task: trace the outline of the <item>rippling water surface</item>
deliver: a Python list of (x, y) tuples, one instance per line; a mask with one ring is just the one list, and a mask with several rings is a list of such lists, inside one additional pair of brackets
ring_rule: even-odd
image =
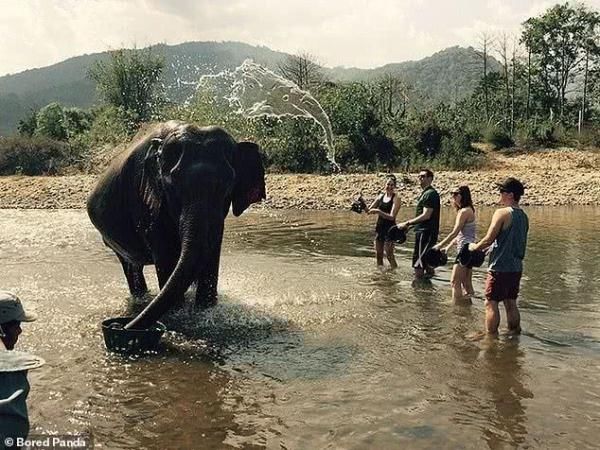
[[(20, 346), (47, 359), (45, 367), (31, 372), (30, 414), (33, 432), (90, 432), (104, 449), (173, 448), (515, 448), (596, 448), (600, 435), (600, 248), (597, 239), (600, 208), (530, 208), (531, 233), (520, 302), (524, 334), (515, 339), (477, 340), (469, 337), (483, 328), (483, 304), (480, 296), (471, 307), (456, 307), (450, 302), (449, 268), (442, 268), (430, 284), (411, 285), (410, 242), (398, 248), (399, 271), (382, 273), (376, 269), (370, 243), (374, 218), (349, 213), (280, 211), (250, 213), (228, 221), (222, 259), (219, 306), (198, 314), (189, 305), (165, 318), (170, 330), (158, 355), (132, 360), (106, 353), (99, 325), (104, 318), (125, 314), (131, 306), (125, 280), (115, 256), (105, 247), (83, 211), (26, 211), (0, 210), (0, 287), (16, 291), (41, 317), (36, 323), (25, 324)], [(474, 274), (475, 289), (481, 294), (485, 274), (481, 269)], [(154, 295), (158, 290), (152, 267), (145, 271)], [(454, 213), (444, 210), (443, 231), (449, 231)], [(492, 210), (483, 210), (479, 222), (488, 225)]]

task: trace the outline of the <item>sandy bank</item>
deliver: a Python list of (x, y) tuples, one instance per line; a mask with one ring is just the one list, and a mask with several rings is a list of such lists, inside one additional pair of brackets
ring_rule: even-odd
[[(514, 176), (525, 182), (527, 190), (522, 204), (531, 205), (600, 205), (600, 153), (596, 151), (549, 150), (530, 153), (504, 155), (492, 153), (486, 168), (475, 171), (452, 171), (436, 172), (434, 183), (444, 201), (448, 201), (450, 191), (460, 184), (467, 184), (471, 187), (475, 203), (481, 205), (494, 205), (498, 198), (493, 184), (507, 176)], [(262, 207), (272, 208), (323, 209), (347, 209), (357, 192), (362, 191), (367, 200), (373, 198), (383, 187), (385, 174), (297, 175), (281, 175), (269, 174), (267, 178), (267, 200)], [(16, 176), (0, 177), (0, 208), (85, 208), (85, 198), (97, 179), (96, 175), (74, 175), (58, 177), (38, 177)], [(401, 183), (398, 191), (404, 205), (412, 205), (420, 191), (415, 174), (395, 173)]]

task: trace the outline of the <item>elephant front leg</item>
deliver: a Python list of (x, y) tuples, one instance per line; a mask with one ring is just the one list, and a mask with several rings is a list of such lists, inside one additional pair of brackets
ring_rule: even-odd
[(162, 290), (173, 272), (176, 266), (177, 260), (172, 258), (157, 258), (155, 261), (155, 267), (159, 285), (159, 288)]
[(145, 295), (148, 291), (146, 281), (143, 272), (143, 265), (136, 265), (131, 263), (126, 260), (121, 256), (117, 254), (118, 258), (121, 263), (123, 270), (127, 280), (129, 289), (132, 296), (137, 297), (141, 297)]
[[(177, 262), (177, 256), (172, 254), (163, 254), (159, 257), (155, 257), (155, 267), (158, 279), (159, 287), (162, 291), (167, 283), (173, 272), (176, 266)], [(177, 295), (173, 297), (172, 301), (173, 305), (183, 305), (185, 297), (184, 298), (184, 291), (181, 295)]]
[(217, 304), (217, 293), (219, 269), (220, 257), (220, 248), (210, 259), (198, 278), (197, 281), (195, 301), (196, 306), (203, 308), (207, 308)]
[[(159, 287), (162, 292), (176, 268), (181, 250), (179, 242), (172, 240), (166, 239), (165, 236), (169, 236), (170, 230), (163, 227), (158, 224), (147, 238), (148, 241), (151, 242), (152, 256), (156, 272)], [(177, 295), (175, 291), (179, 292), (179, 290), (171, 290), (172, 300), (172, 304), (177, 305), (183, 304), (184, 300), (184, 291)]]

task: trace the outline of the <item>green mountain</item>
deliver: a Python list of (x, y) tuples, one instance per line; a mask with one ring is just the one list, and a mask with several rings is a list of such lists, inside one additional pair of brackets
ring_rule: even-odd
[[(0, 77), (0, 135), (15, 132), (17, 122), (32, 109), (38, 109), (54, 101), (65, 105), (86, 108), (98, 102), (94, 83), (87, 78), (87, 70), (95, 61), (108, 59), (109, 52), (74, 57), (47, 67), (29, 70), (16, 74)], [(234, 42), (190, 42), (172, 46), (162, 44), (153, 46), (154, 50), (165, 57), (164, 81), (168, 97), (175, 101), (183, 101), (193, 93), (197, 82), (202, 75), (238, 67), (245, 59), (250, 58), (260, 64), (273, 69), (288, 55), (263, 47)]]
[[(389, 64), (373, 69), (342, 68), (338, 67), (329, 70), (329, 76), (334, 81), (357, 81), (373, 79), (386, 74), (398, 75), (414, 88), (415, 92), (421, 100), (428, 102), (437, 102), (442, 101), (451, 102), (464, 98), (473, 92), (483, 75), (483, 60), (479, 53), (471, 47), (466, 48), (455, 46), (447, 48), (421, 60)], [(501, 71), (501, 64), (492, 57), (488, 57), (488, 71)]]
[[(94, 61), (109, 58), (108, 52), (74, 57), (47, 67), (29, 70), (19, 73), (0, 77), (0, 134), (13, 133), (19, 120), (28, 114), (30, 110), (40, 108), (51, 102), (56, 101), (68, 106), (87, 108), (98, 102), (94, 85), (86, 76), (87, 71)], [(480, 78), (482, 62), (476, 51), (471, 48), (452, 47), (418, 61), (390, 64), (374, 69), (341, 68), (323, 69), (333, 81), (367, 80), (385, 73), (392, 73), (400, 75), (413, 85), (420, 98), (425, 98), (431, 101), (452, 100), (463, 97), (471, 92)], [(153, 47), (158, 53), (164, 55), (166, 63), (164, 81), (168, 97), (174, 101), (183, 101), (191, 96), (198, 80), (204, 74), (217, 73), (226, 69), (233, 69), (249, 58), (260, 64), (273, 69), (289, 55), (260, 46), (254, 46), (237, 42), (189, 42), (172, 46), (160, 44)], [(490, 58), (490, 70), (498, 70), (500, 64)]]

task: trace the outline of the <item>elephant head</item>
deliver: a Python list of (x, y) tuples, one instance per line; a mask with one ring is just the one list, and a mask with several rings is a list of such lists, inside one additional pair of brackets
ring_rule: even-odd
[(146, 328), (162, 316), (193, 282), (198, 282), (198, 289), (209, 287), (216, 293), (219, 259), (225, 218), (231, 206), (235, 216), (239, 216), (250, 204), (265, 199), (264, 169), (257, 144), (249, 142), (237, 142), (223, 129), (216, 127), (201, 128), (196, 126), (177, 122), (168, 122), (157, 132), (147, 137), (138, 148), (143, 167), (139, 185), (139, 193), (145, 213), (144, 227), (156, 230), (159, 223), (161, 232), (168, 234), (171, 229), (176, 236), (181, 249), (175, 259), (161, 261), (160, 252), (155, 251), (155, 263), (157, 270), (171, 274), (164, 282), (158, 295), (126, 328)]

